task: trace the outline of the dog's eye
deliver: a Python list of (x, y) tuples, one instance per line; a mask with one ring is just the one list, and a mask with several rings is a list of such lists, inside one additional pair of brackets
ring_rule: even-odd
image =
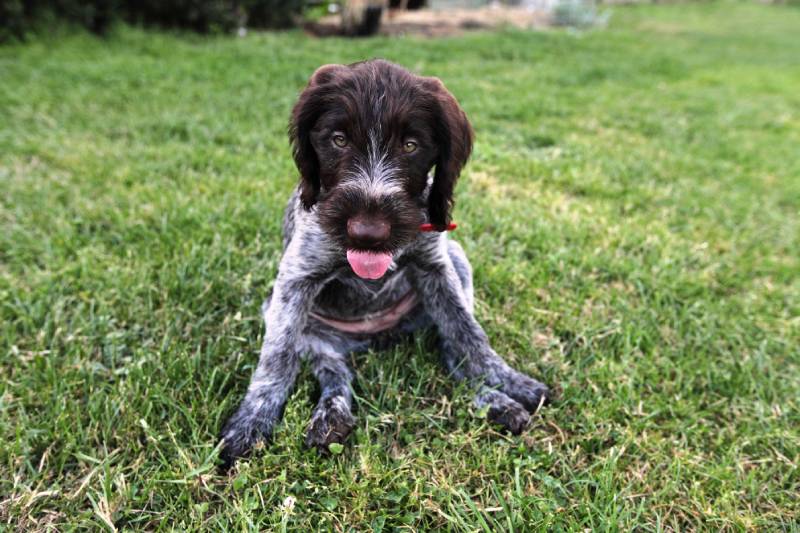
[(418, 146), (416, 141), (410, 140), (406, 140), (403, 146), (403, 151), (408, 154), (412, 153), (416, 150)]
[(344, 148), (347, 144), (347, 140), (346, 138), (343, 134), (337, 133), (332, 136), (332, 140), (335, 145), (340, 148)]

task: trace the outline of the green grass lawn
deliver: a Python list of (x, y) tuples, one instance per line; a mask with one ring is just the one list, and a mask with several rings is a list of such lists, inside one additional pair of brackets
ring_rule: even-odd
[[(734, 530), (799, 529), (800, 498), (800, 9), (752, 2), (617, 8), (608, 30), (478, 33), (447, 39), (311, 39), (298, 32), (253, 34), (243, 39), (153, 34), (122, 28), (107, 42), (82, 34), (54, 36), (0, 49), (0, 523), (17, 530), (56, 528), (422, 530)], [(558, 397), (520, 438), (500, 434), (472, 408), (468, 390), (453, 385), (440, 370), (430, 337), (388, 351), (356, 356), (358, 426), (341, 454), (323, 459), (302, 445), (316, 384), (305, 369), (273, 441), (227, 476), (215, 470), (217, 432), (245, 391), (263, 332), (258, 309), (275, 275), (280, 253), (280, 213), (297, 177), (284, 132), (290, 107), (315, 66), (383, 56), (424, 74), (440, 76), (461, 101), (477, 132), (475, 153), (458, 187), (457, 233), (475, 267), (478, 315), (499, 354), (556, 389)]]

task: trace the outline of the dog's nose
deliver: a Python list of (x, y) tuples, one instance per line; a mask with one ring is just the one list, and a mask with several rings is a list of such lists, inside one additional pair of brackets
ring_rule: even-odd
[(353, 243), (358, 246), (367, 248), (379, 246), (387, 242), (391, 234), (391, 226), (389, 222), (383, 219), (369, 216), (359, 215), (348, 220), (347, 225), (347, 232), (348, 236)]

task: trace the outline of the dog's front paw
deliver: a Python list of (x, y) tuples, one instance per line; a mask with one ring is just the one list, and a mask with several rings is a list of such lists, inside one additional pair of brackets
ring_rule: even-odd
[(501, 391), (493, 389), (483, 389), (477, 396), (475, 400), (476, 406), (480, 408), (488, 407), (487, 418), (490, 422), (500, 425), (509, 432), (517, 436), (526, 428), (530, 421), (530, 416), (525, 407)]
[(229, 470), (234, 464), (236, 460), (247, 455), (254, 444), (247, 439), (240, 438), (236, 435), (227, 432), (222, 435), (224, 442), (219, 456), (221, 461), (220, 468), (224, 471)]
[(509, 368), (507, 373), (502, 378), (502, 383), (501, 390), (525, 407), (527, 411), (533, 414), (543, 405), (549, 403), (551, 395), (549, 388), (545, 385), (513, 369)]
[(513, 435), (519, 435), (528, 425), (530, 421), (530, 416), (527, 410), (520, 404), (516, 402), (511, 402), (501, 405), (491, 405), (486, 416), (490, 422), (500, 425)]
[(321, 453), (328, 453), (330, 443), (343, 443), (354, 426), (355, 420), (345, 399), (340, 396), (335, 396), (322, 400), (316, 408), (307, 428), (306, 443), (307, 447), (316, 447)]
[(223, 440), (223, 445), (220, 455), (223, 470), (228, 470), (238, 458), (246, 456), (259, 441), (267, 441), (270, 437), (272, 425), (263, 420), (258, 421), (250, 414), (240, 408), (227, 422), (220, 436)]

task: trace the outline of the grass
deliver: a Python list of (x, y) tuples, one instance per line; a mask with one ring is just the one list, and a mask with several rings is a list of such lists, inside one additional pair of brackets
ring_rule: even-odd
[[(460, 530), (798, 530), (800, 481), (800, 257), (800, 9), (744, 3), (710, 3), (617, 8), (608, 30), (478, 33), (441, 40), (394, 39), (314, 40), (296, 32), (205, 39), (121, 28), (107, 41), (70, 33), (0, 49), (0, 520), (11, 529)], [(347, 62), (379, 55), (443, 79), (462, 102), (478, 133), (474, 156), (458, 187), (457, 233), (475, 267), (479, 317), (499, 354), (557, 389), (558, 397), (519, 439), (499, 434), (472, 409), (467, 392), (444, 377), (428, 338), (392, 350), (356, 357), (358, 426), (341, 455), (321, 459), (301, 445), (316, 385), (305, 369), (274, 440), (227, 477), (214, 469), (218, 429), (244, 393), (262, 334), (258, 308), (276, 273), (280, 250), (279, 215), (296, 178), (284, 133), (289, 109), (308, 76), (320, 63)]]

